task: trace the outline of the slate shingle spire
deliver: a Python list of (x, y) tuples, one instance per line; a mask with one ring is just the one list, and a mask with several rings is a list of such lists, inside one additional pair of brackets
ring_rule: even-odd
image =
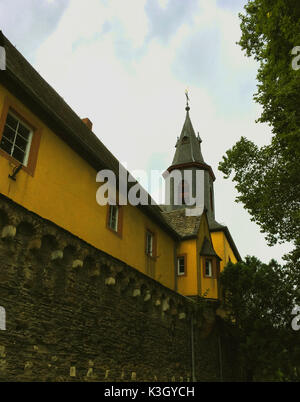
[(177, 141), (176, 146), (176, 151), (173, 160), (172, 165), (177, 165), (187, 163), (196, 162), (201, 163), (205, 163), (201, 151), (201, 143), (202, 141), (198, 133), (197, 138), (191, 122), (189, 114), (190, 107), (187, 102), (186, 111), (186, 118), (182, 129), (181, 134)]
[[(186, 170), (192, 171), (192, 186), (187, 186), (183, 183), (176, 188), (174, 181), (170, 181), (169, 185), (170, 202), (166, 199), (166, 211), (170, 211), (182, 208), (185, 208), (185, 204), (179, 206), (176, 202), (176, 197), (181, 198), (182, 193), (188, 195), (188, 198), (196, 196), (196, 186), (200, 185), (203, 192), (204, 206), (207, 212), (208, 219), (213, 221), (215, 216), (214, 209), (214, 191), (213, 184), (215, 177), (212, 168), (204, 160), (201, 150), (201, 145), (202, 141), (199, 134), (196, 136), (189, 114), (190, 109), (188, 96), (187, 95), (186, 116), (185, 121), (180, 136), (177, 140), (175, 154), (171, 166), (166, 170), (170, 173), (174, 170), (179, 170), (182, 172)], [(204, 184), (197, 183), (196, 171), (200, 170), (204, 172)]]

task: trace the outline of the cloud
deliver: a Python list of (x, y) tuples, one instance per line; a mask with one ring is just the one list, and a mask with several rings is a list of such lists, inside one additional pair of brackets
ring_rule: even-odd
[(221, 8), (228, 9), (235, 12), (240, 11), (242, 11), (243, 8), (246, 3), (244, 0), (217, 0), (216, 2), (217, 6)]
[(71, 0), (54, 28), (35, 53), (35, 65), (48, 82), (55, 88), (80, 117), (89, 117), (94, 123), (93, 130), (100, 139), (122, 163), (126, 163), (130, 171), (141, 169), (147, 171), (167, 168), (171, 163), (174, 155), (176, 138), (180, 134), (185, 118), (185, 87), (190, 87), (191, 117), (195, 131), (199, 131), (202, 139), (202, 151), (205, 161), (212, 166), (217, 178), (215, 183), (217, 220), (227, 223), (242, 255), (255, 254), (264, 261), (281, 255), (283, 248), (268, 248), (261, 233), (242, 206), (234, 203), (236, 193), (232, 182), (224, 180), (217, 167), (225, 152), (243, 135), (261, 145), (270, 142), (270, 127), (253, 123), (260, 113), (259, 107), (253, 103), (252, 96), (255, 89), (256, 64), (244, 56), (235, 42), (239, 40), (240, 33), (238, 16), (233, 3), (228, 7), (216, 0), (151, 0), (111, 1), (89, 0), (89, 5), (79, 0)]
[(148, 18), (150, 27), (148, 39), (157, 38), (161, 39), (163, 42), (167, 42), (177, 31), (183, 23), (187, 24), (192, 23), (193, 16), (196, 11), (198, 6), (197, 1), (193, 0), (174, 0), (170, 1), (155, 0), (146, 2), (145, 12)]
[(69, 4), (69, 0), (55, 0), (51, 1), (47, 0), (26, 0), (26, 6), (24, 0), (2, 0), (0, 3), (0, 28), (3, 32), (21, 52), (27, 56), (27, 58), (33, 58), (34, 52), (49, 35), (54, 31), (61, 16)]

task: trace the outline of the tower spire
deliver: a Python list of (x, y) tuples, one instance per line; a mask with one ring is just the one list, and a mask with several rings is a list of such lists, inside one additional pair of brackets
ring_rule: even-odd
[(215, 177), (211, 167), (204, 161), (201, 150), (201, 145), (202, 141), (198, 132), (196, 136), (189, 113), (190, 107), (190, 100), (188, 90), (185, 91), (186, 101), (186, 115), (184, 124), (179, 139), (177, 136), (176, 149), (172, 164), (167, 170), (170, 172), (174, 170), (179, 170), (182, 172), (188, 170), (192, 171), (192, 186), (188, 190), (184, 185), (184, 180), (179, 184), (179, 188), (174, 188), (175, 184), (174, 181), (170, 181), (168, 185), (171, 198), (168, 202), (169, 203), (168, 210), (172, 210), (182, 208), (182, 205), (175, 204), (176, 194), (182, 197), (182, 194), (189, 194), (194, 197), (196, 196), (197, 176), (197, 170), (204, 171), (204, 186), (201, 190), (204, 194), (204, 205), (207, 211), (208, 219), (214, 219), (214, 207), (213, 184)]
[(188, 93), (188, 89), (185, 90), (186, 100), (186, 111), (188, 112), (190, 109), (189, 105), (189, 101), (190, 101)]

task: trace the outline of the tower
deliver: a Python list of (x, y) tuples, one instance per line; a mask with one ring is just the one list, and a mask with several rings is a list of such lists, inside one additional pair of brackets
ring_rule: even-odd
[[(214, 189), (213, 185), (215, 178), (212, 168), (204, 160), (201, 150), (201, 145), (202, 141), (199, 134), (196, 136), (194, 129), (192, 125), (189, 113), (190, 109), (188, 96), (187, 95), (186, 114), (185, 122), (182, 129), (181, 134), (178, 138), (175, 146), (176, 150), (171, 166), (167, 170), (170, 174), (176, 170), (181, 171), (182, 181), (178, 182), (172, 178), (166, 182), (166, 186), (169, 186), (169, 193), (167, 190), (165, 194), (170, 194), (170, 199), (166, 201), (165, 210), (169, 212), (181, 208), (190, 208), (194, 206), (193, 204), (187, 206), (187, 201), (191, 200), (191, 196), (196, 198), (196, 186), (200, 186), (198, 190), (202, 192), (202, 197), (209, 221), (215, 221), (214, 194)], [(184, 179), (184, 171), (191, 171), (192, 183), (188, 182)], [(202, 172), (202, 179), (201, 184), (197, 176), (197, 170)]]

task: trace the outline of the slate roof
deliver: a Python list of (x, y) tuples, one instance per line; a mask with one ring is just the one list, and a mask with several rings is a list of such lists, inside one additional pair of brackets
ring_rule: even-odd
[(167, 212), (162, 213), (167, 221), (172, 227), (182, 238), (186, 238), (193, 237), (197, 236), (199, 229), (201, 218), (202, 215), (198, 216), (186, 216), (184, 207), (183, 209), (178, 209), (173, 211)]
[[(192, 238), (197, 236), (199, 229), (201, 218), (202, 215), (198, 216), (186, 216), (184, 208), (168, 212), (162, 212), (165, 218), (168, 222), (171, 227), (180, 235), (182, 239)], [(238, 261), (241, 261), (241, 257), (236, 246), (227, 226), (223, 225), (212, 219), (208, 219), (208, 223), (210, 232), (215, 232), (220, 231), (224, 232), (229, 243)], [(213, 255), (216, 255), (215, 250), (214, 253)]]
[(210, 241), (209, 241), (206, 236), (203, 241), (202, 246), (200, 253), (201, 256), (208, 256), (217, 257), (220, 261), (221, 259), (216, 253)]
[(227, 226), (223, 225), (220, 224), (215, 221), (213, 222), (209, 222), (210, 232), (216, 232), (220, 231), (224, 232), (229, 243), (238, 261), (241, 261), (242, 259), (237, 248), (233, 239)]
[(173, 160), (172, 165), (177, 165), (192, 162), (205, 163), (202, 155), (200, 146), (201, 140), (199, 135), (197, 139), (190, 119), (189, 112), (190, 108), (188, 106), (186, 109), (186, 118), (182, 129), (181, 134), (176, 144), (176, 151)]

